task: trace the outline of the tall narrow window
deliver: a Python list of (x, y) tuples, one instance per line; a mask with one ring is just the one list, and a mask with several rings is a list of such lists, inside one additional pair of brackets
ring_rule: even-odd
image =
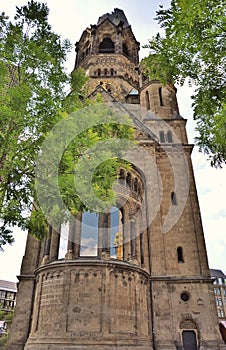
[(161, 144), (162, 143), (165, 143), (165, 136), (164, 131), (160, 131), (159, 135), (160, 139)]
[(101, 76), (101, 69), (98, 69), (97, 74), (99, 76)]
[(67, 252), (68, 237), (69, 231), (69, 223), (65, 224), (62, 224), (61, 227), (60, 242), (59, 246), (58, 259), (62, 259), (66, 257), (65, 256)]
[(126, 44), (123, 44), (123, 53), (127, 56), (129, 56), (128, 48), (127, 48)]
[(124, 170), (122, 169), (120, 169), (119, 178), (119, 182), (120, 184), (125, 186), (126, 184), (126, 175)]
[(184, 263), (183, 252), (183, 248), (182, 247), (178, 247), (177, 250), (177, 257), (178, 263)]
[(167, 135), (167, 139), (168, 143), (172, 143), (173, 142), (172, 137), (172, 132), (169, 130), (168, 129)]
[(163, 106), (162, 91), (162, 88), (159, 88), (159, 96), (160, 106)]
[(114, 258), (118, 260), (123, 260), (123, 241), (122, 220), (122, 214), (120, 210), (116, 207), (115, 206), (111, 208), (110, 223), (110, 254), (112, 258)]
[(80, 256), (97, 256), (98, 238), (98, 222), (99, 216), (98, 214), (87, 211), (82, 214), (82, 218), (81, 237), (81, 245)]
[(149, 93), (150, 92), (146, 91), (146, 96), (145, 94), (146, 98), (146, 107), (148, 111), (150, 108), (150, 104)]
[(144, 263), (144, 253), (143, 238), (143, 233), (141, 233), (140, 236), (140, 247), (141, 261), (141, 265), (145, 264)]
[(173, 192), (171, 194), (171, 201), (172, 205), (177, 205), (177, 201), (176, 194), (177, 193)]
[(104, 69), (104, 75), (106, 76), (108, 73), (107, 69)]
[(128, 173), (126, 178), (126, 182), (129, 187), (131, 188), (132, 186), (132, 178), (130, 173)]

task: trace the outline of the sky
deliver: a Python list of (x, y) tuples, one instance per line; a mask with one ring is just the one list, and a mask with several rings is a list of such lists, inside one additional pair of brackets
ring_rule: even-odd
[[(133, 32), (136, 38), (141, 44), (140, 59), (148, 55), (148, 50), (141, 47), (149, 42), (147, 40), (161, 30), (158, 23), (154, 19), (160, 4), (167, 8), (171, 2), (167, 0), (76, 0), (45, 0), (50, 10), (49, 21), (54, 31), (61, 35), (62, 39), (68, 38), (73, 44), (79, 40), (84, 29), (92, 24), (96, 24), (99, 17), (107, 12), (111, 12), (116, 8), (122, 9), (132, 27)], [(217, 169), (211, 168), (206, 156), (200, 153), (196, 147), (194, 147), (192, 158), (200, 207), (209, 263), (210, 268), (220, 269), (226, 273), (226, 207), (225, 203), (226, 193), (226, 166), (222, 169)], [(17, 276), (20, 272), (20, 267), (25, 248), (26, 237), (26, 233), (16, 229), (14, 234), (15, 240), (14, 245), (4, 247), (4, 252), (0, 252), (0, 279), (17, 282)], [(193, 144), (195, 135), (195, 123), (192, 118), (191, 95), (194, 91), (193, 87), (183, 86), (178, 88), (177, 95), (180, 113), (187, 120), (187, 129), (189, 142)], [(0, 0), (0, 10), (3, 11), (12, 18), (15, 12), (15, 6), (19, 7), (26, 4), (28, 1), (18, 0)], [(68, 56), (66, 66), (68, 71), (72, 71), (74, 67), (75, 57), (74, 47), (72, 51)]]

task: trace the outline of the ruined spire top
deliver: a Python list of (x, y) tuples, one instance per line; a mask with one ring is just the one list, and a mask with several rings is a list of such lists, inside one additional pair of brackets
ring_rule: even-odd
[(117, 8), (116, 7), (112, 13), (107, 13), (99, 17), (97, 25), (98, 25), (104, 21), (104, 20), (108, 18), (110, 21), (117, 25), (121, 22), (123, 22), (123, 28), (125, 28), (129, 26), (128, 20), (127, 19), (123, 11), (123, 10)]

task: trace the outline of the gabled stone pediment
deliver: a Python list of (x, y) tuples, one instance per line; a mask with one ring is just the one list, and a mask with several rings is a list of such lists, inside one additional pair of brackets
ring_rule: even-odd
[(115, 28), (117, 28), (117, 25), (113, 23), (110, 19), (106, 18), (105, 20), (98, 25), (97, 24), (96, 30), (100, 32), (101, 30), (105, 30), (109, 28), (109, 29), (113, 29), (115, 32)]
[(100, 85), (97, 85), (95, 89), (88, 95), (88, 98), (96, 98), (98, 94), (103, 98), (103, 102), (114, 102), (116, 101), (114, 97), (112, 96), (110, 92), (109, 92), (104, 88), (102, 84), (98, 84)]

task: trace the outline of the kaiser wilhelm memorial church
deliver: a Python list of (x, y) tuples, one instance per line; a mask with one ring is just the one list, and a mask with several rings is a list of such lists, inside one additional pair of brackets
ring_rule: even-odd
[[(170, 83), (163, 85), (157, 80), (149, 80), (139, 60), (139, 44), (123, 11), (115, 8), (112, 13), (103, 14), (96, 23), (85, 29), (76, 45), (75, 69), (81, 66), (89, 77), (87, 84), (88, 97), (93, 98), (100, 94), (104, 102), (120, 113), (129, 117), (133, 124), (136, 149), (130, 156), (131, 168), (119, 168), (116, 183), (116, 205), (107, 213), (82, 212), (76, 215), (76, 224), (68, 227), (69, 232), (63, 256), (61, 249), (61, 234), (49, 226), (49, 234), (44, 241), (39, 241), (29, 234), (19, 276), (17, 303), (7, 345), (7, 350), (191, 350), (216, 350), (225, 349), (219, 330), (212, 282), (210, 275), (198, 200), (191, 159), (193, 145), (188, 143), (185, 120), (179, 113), (175, 87)], [(86, 243), (92, 240), (96, 242), (91, 248)]]

